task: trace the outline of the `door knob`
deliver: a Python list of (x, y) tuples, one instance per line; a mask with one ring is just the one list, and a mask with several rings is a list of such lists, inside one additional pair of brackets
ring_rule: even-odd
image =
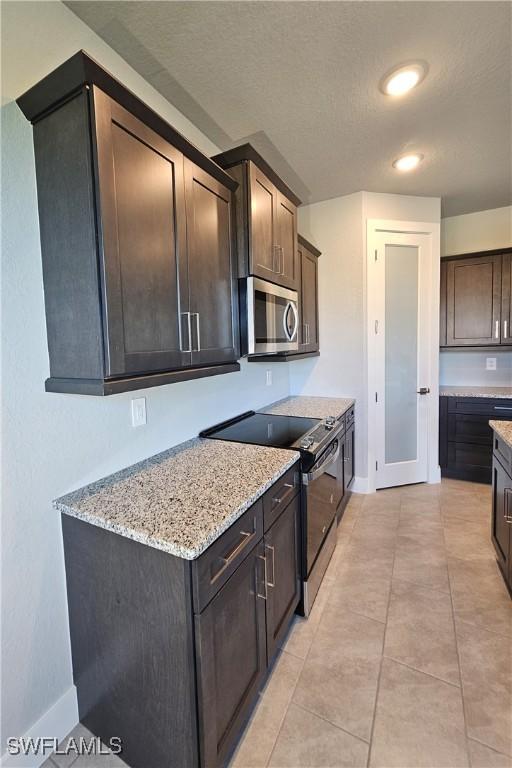
[(418, 389), (417, 392), (418, 394), (423, 395), (430, 393), (430, 388), (426, 387), (420, 387), (419, 391)]

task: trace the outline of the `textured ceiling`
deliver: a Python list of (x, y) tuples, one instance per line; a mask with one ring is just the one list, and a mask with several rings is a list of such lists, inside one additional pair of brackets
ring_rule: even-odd
[[(224, 150), (249, 139), (305, 202), (314, 202), (362, 190), (443, 197), (443, 216), (499, 207), (511, 203), (511, 4), (507, 2), (265, 2), (208, 2), (96, 1), (75, 0), (65, 4)], [(427, 61), (430, 70), (426, 80), (406, 97), (396, 101), (379, 93), (378, 82), (391, 67), (414, 58)], [(409, 149), (426, 155), (420, 169), (403, 176), (390, 167), (394, 158)]]

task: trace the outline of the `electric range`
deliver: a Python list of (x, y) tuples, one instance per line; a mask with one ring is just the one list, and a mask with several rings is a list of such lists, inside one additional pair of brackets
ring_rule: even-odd
[(303, 592), (302, 611), (305, 615), (309, 614), (336, 543), (336, 510), (343, 497), (342, 439), (343, 435), (343, 423), (332, 417), (323, 420), (310, 418), (279, 415), (249, 411), (230, 420), (223, 422), (201, 432), (199, 437), (297, 450), (300, 454), (302, 570)]

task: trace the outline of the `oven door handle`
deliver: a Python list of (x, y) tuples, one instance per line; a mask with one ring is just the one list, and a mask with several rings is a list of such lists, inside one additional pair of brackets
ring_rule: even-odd
[(319, 478), (323, 474), (325, 473), (328, 468), (335, 464), (340, 454), (341, 447), (341, 443), (338, 439), (338, 444), (336, 449), (329, 459), (323, 462), (319, 468), (307, 473), (302, 473), (302, 481), (304, 485), (307, 485)]

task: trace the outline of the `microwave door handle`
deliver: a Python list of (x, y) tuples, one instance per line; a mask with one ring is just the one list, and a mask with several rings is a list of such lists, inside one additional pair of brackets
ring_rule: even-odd
[(285, 336), (289, 341), (292, 341), (292, 335), (290, 335), (287, 324), (287, 319), (288, 313), (293, 305), (291, 301), (288, 301), (288, 302), (285, 309), (283, 313), (283, 328)]
[(290, 302), (290, 306), (293, 312), (295, 321), (293, 331), (290, 337), (290, 341), (292, 341), (296, 338), (298, 330), (299, 322), (299, 320), (297, 308), (295, 303), (294, 302)]

